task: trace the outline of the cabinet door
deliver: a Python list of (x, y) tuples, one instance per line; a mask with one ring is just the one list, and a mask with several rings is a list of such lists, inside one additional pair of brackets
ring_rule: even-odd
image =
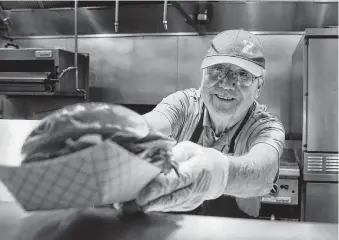
[(324, 152), (338, 152), (338, 39), (334, 38), (333, 39), (315, 38), (309, 40), (308, 53), (308, 97), (307, 120), (307, 151)]
[(338, 221), (338, 183), (307, 183), (306, 186), (305, 221), (310, 222), (316, 222), (337, 223)]

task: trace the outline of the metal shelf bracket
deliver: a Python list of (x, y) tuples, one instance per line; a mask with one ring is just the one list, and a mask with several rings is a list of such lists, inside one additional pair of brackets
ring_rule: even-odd
[(179, 12), (185, 19), (185, 20), (187, 23), (188, 24), (196, 30), (199, 35), (203, 34), (202, 33), (198, 25), (189, 15), (182, 7), (177, 1), (171, 1), (171, 3)]

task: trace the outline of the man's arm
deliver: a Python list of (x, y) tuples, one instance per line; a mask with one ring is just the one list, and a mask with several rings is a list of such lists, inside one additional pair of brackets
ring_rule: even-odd
[(150, 112), (143, 115), (144, 118), (148, 124), (150, 129), (161, 132), (164, 134), (175, 138), (178, 132), (181, 128), (184, 123), (186, 116), (187, 109), (190, 104), (190, 99), (192, 94), (192, 90), (185, 90), (181, 91), (178, 91), (166, 97)]
[[(274, 139), (266, 139), (266, 142), (262, 141), (253, 145), (248, 153), (241, 156), (228, 156), (213, 148), (207, 148), (188, 141), (176, 148), (175, 155), (179, 162), (181, 159), (188, 160), (192, 158), (202, 156), (212, 163), (217, 163), (219, 169), (225, 169), (227, 178), (227, 184), (222, 194), (245, 198), (256, 197), (266, 195), (271, 190), (273, 182), (278, 170), (280, 152), (282, 151), (282, 147), (276, 148), (268, 142), (274, 142)], [(179, 174), (180, 172), (180, 164), (179, 166)]]
[(172, 132), (171, 129), (171, 123), (167, 117), (163, 114), (159, 112), (155, 111), (152, 111), (143, 115), (144, 118), (148, 124), (148, 125), (153, 131), (157, 132), (157, 131), (161, 132), (166, 135), (170, 136)]
[(283, 152), (285, 137), (285, 131), (281, 122), (277, 119), (272, 118), (257, 126), (255, 131), (248, 140), (249, 148), (249, 152), (239, 157), (227, 156), (229, 164), (229, 170), (228, 183), (224, 192), (224, 194), (244, 198), (262, 196), (268, 194), (271, 190), (276, 177), (279, 173), (279, 161)]
[(229, 171), (228, 182), (224, 194), (245, 198), (267, 195), (271, 189), (279, 167), (279, 158), (277, 150), (271, 145), (263, 143), (258, 143), (252, 147), (249, 153), (239, 157), (227, 156), (229, 163)]

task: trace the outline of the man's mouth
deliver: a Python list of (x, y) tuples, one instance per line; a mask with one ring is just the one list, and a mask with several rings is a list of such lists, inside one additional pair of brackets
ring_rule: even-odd
[(216, 94), (215, 94), (217, 98), (218, 98), (225, 101), (226, 100), (227, 101), (231, 101), (235, 100), (235, 98), (224, 96)]

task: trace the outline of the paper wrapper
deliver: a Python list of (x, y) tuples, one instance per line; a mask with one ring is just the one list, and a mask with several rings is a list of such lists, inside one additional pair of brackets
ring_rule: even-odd
[(11, 192), (26, 211), (36, 211), (62, 209), (77, 208), (86, 208), (98, 205), (123, 202), (129, 201), (135, 199), (139, 191), (144, 187), (161, 172), (161, 169), (141, 159), (113, 142), (108, 140), (102, 143), (75, 153), (65, 156), (46, 161), (23, 164), (19, 166), (8, 166), (0, 165), (0, 179)]

